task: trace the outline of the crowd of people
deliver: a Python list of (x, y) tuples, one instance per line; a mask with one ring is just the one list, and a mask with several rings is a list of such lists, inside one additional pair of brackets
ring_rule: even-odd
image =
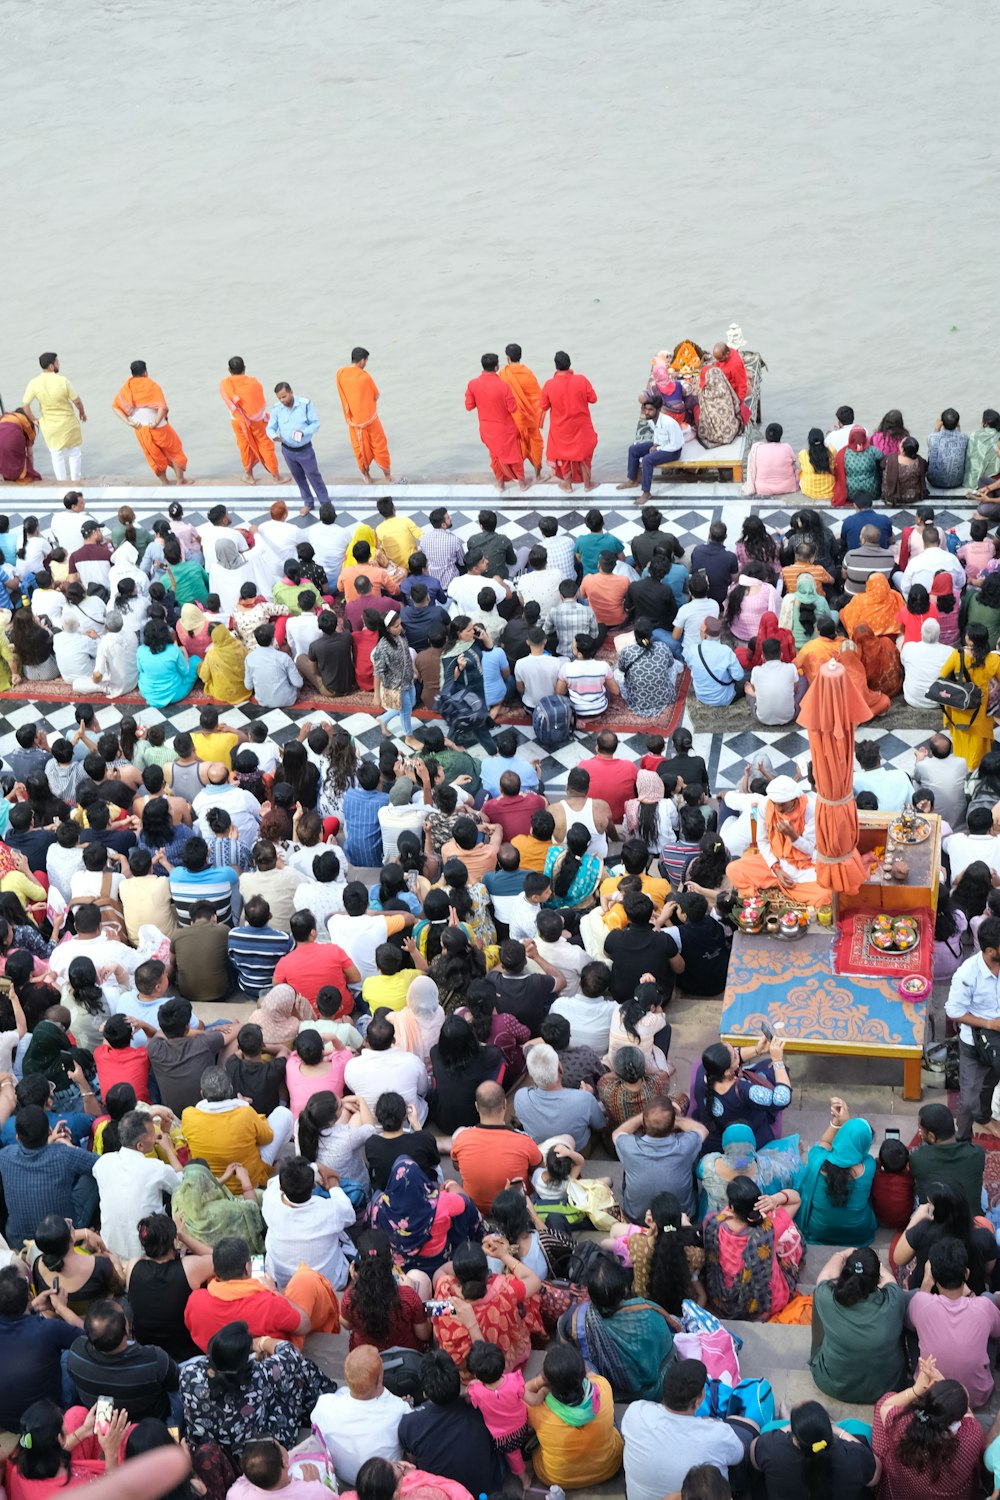
[[(183, 1494), (242, 1500), (275, 1488), (312, 1500), (333, 1483), (357, 1496), (459, 1500), (534, 1483), (565, 1491), (623, 1478), (630, 1498), (910, 1494), (972, 1500), (1000, 1463), (1000, 1445), (974, 1414), (992, 1399), (999, 1252), (983, 1197), (984, 1153), (972, 1125), (1000, 1130), (1000, 1070), (976, 1042), (1000, 1025), (996, 751), (983, 757), (966, 792), (967, 763), (939, 736), (899, 788), (862, 741), (858, 755), (877, 799), (948, 810), (933, 963), (959, 1036), (960, 1104), (923, 1106), (916, 1149), (884, 1140), (834, 1096), (825, 1133), (806, 1144), (782, 1126), (794, 1089), (780, 1034), (741, 1049), (710, 1043), (688, 1082), (671, 1062), (674, 994), (717, 996), (725, 988), (737, 892), (781, 865), (806, 881), (814, 816), (810, 784), (754, 764), (740, 789), (715, 795), (688, 730), (651, 736), (637, 765), (606, 729), (557, 797), (508, 729), (475, 757), (433, 725), (367, 759), (344, 728), (308, 722), (282, 746), (203, 707), (190, 734), (124, 720), (107, 731), (93, 705), (78, 706), (74, 733), (51, 741), (24, 723), (0, 765), (0, 1177), (5, 1244), (0, 1271), (0, 1409), (10, 1500), (38, 1500), (183, 1433), (196, 1473)], [(767, 1381), (739, 1364), (732, 1333), (745, 1321), (812, 1322), (815, 1398), (778, 1410)], [(874, 1406), (870, 1422), (834, 1422), (820, 1397)], [(320, 1334), (348, 1338), (339, 1390)], [(834, 1251), (811, 1290), (803, 1272), (808, 1244)], [(884, 1260), (870, 1246), (880, 1225), (896, 1235)]]

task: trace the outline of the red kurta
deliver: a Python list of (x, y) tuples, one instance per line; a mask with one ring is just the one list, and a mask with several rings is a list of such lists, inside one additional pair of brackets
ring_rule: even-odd
[(513, 393), (496, 372), (485, 371), (469, 382), (465, 395), (466, 409), (477, 411), (481, 439), (490, 454), (491, 466), (497, 478), (524, 477), (519, 432), (515, 419), (517, 404)]
[(565, 467), (573, 465), (591, 465), (598, 438), (589, 413), (589, 406), (598, 400), (590, 380), (570, 370), (557, 372), (542, 386), (540, 406), (541, 413), (550, 412), (549, 434), (546, 453), (561, 478)]

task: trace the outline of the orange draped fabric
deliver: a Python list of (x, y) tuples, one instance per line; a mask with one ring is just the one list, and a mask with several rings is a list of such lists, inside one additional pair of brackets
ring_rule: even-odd
[[(172, 465), (180, 469), (186, 468), (188, 461), (178, 434), (165, 419), (158, 427), (138, 427), (133, 429), (149, 465), (159, 477)], [(166, 417), (169, 411), (161, 387), (149, 377), (131, 377), (121, 388), (111, 404), (127, 417), (138, 407), (161, 407)]]
[(511, 362), (499, 371), (501, 380), (512, 389), (517, 407), (513, 416), (519, 432), (522, 457), (537, 469), (541, 468), (543, 452), (543, 440), (539, 424), (540, 414), (541, 387), (533, 371), (523, 363)]
[(886, 713), (891, 705), (891, 700), (886, 694), (875, 690), (869, 684), (864, 664), (852, 642), (842, 642), (840, 652), (836, 660), (841, 664), (869, 711), (868, 718), (881, 716)]
[(273, 443), (265, 433), (268, 416), (266, 400), (261, 382), (254, 377), (229, 375), (220, 382), (220, 394), (232, 416), (232, 424), (243, 468), (249, 472), (257, 464), (263, 465), (272, 476), (278, 477), (278, 466)]
[(542, 387), (540, 403), (542, 421), (546, 412), (551, 412), (547, 450), (547, 456), (558, 478), (580, 483), (590, 470), (598, 440), (588, 407), (598, 399), (589, 379), (570, 370), (556, 372)]
[(816, 869), (819, 882), (830, 890), (857, 892), (867, 876), (858, 848), (858, 822), (853, 783), (855, 725), (868, 721), (873, 714), (856, 687), (850, 672), (845, 670), (847, 655), (856, 656), (847, 652), (842, 660), (825, 662), (802, 700), (797, 722), (808, 731), (816, 795)]
[(374, 380), (366, 371), (353, 364), (337, 370), (336, 382), (357, 463), (362, 473), (367, 474), (373, 461), (387, 474), (391, 467), (387, 440), (376, 408), (379, 392)]

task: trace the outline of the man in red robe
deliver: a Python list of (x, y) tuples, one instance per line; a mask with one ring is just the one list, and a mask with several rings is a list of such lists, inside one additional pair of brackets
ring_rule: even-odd
[(519, 430), (515, 418), (517, 403), (512, 389), (499, 376), (499, 355), (488, 352), (481, 357), (482, 374), (469, 382), (465, 395), (465, 409), (478, 412), (480, 436), (489, 453), (497, 489), (503, 493), (507, 480), (516, 480), (523, 491), (528, 488), (524, 473)]
[[(746, 399), (748, 388), (748, 378), (745, 365), (738, 351), (730, 347), (725, 342), (719, 342), (713, 348), (713, 363), (721, 368), (741, 404), (741, 417), (744, 425), (749, 422), (751, 415)], [(704, 387), (705, 373), (710, 366), (706, 365), (702, 367), (698, 386)]]
[(590, 381), (572, 370), (569, 354), (561, 351), (556, 353), (554, 360), (556, 374), (543, 385), (541, 393), (539, 426), (544, 425), (546, 411), (551, 413), (546, 454), (553, 466), (560, 489), (571, 492), (574, 482), (582, 481), (586, 491), (597, 487), (592, 481), (592, 461), (598, 438), (589, 413), (589, 405), (596, 403), (598, 398)]

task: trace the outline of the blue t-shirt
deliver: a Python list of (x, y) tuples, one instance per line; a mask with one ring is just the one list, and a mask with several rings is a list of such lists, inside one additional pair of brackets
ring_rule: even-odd
[(841, 537), (846, 545), (847, 550), (853, 550), (861, 546), (861, 530), (866, 526), (874, 526), (880, 531), (880, 547), (889, 548), (893, 530), (891, 520), (885, 513), (879, 513), (871, 509), (865, 509), (847, 517), (842, 524)]
[(58, 1319), (48, 1319), (31, 1313), (20, 1316), (0, 1318), (0, 1427), (16, 1433), (22, 1412), (38, 1400), (51, 1399), (61, 1406), (60, 1356), (79, 1336), (79, 1329)]
[[(73, 1144), (88, 1149), (95, 1117), (80, 1112), (46, 1111), (50, 1129), (64, 1121), (68, 1124)], [(15, 1120), (13, 1116), (5, 1122), (0, 1130), (0, 1145), (7, 1145), (16, 1143), (16, 1129)]]
[(506, 770), (515, 771), (520, 778), (522, 793), (534, 791), (538, 789), (538, 774), (533, 764), (517, 755), (505, 758), (498, 755), (492, 755), (484, 758), (480, 765), (481, 788), (491, 797), (497, 797), (500, 792), (500, 777)]
[(503, 669), (509, 670), (509, 663), (503, 648), (495, 647), (489, 651), (483, 653), (481, 663), (484, 681), (484, 694), (487, 705), (492, 706), (502, 701), (506, 695), (507, 681), (503, 675)]

